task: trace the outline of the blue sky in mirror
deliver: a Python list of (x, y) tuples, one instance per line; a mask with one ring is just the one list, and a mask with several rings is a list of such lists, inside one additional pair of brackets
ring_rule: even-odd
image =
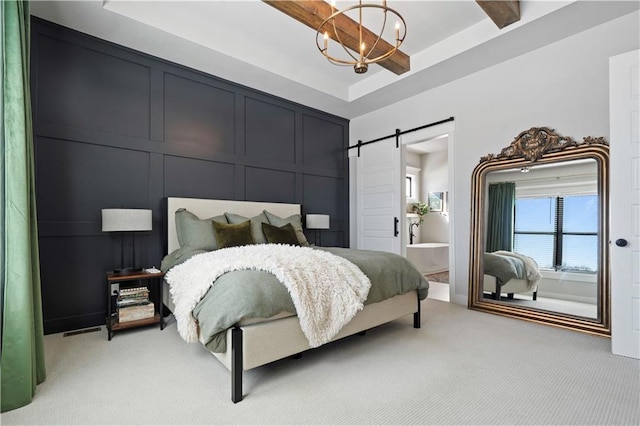
[[(562, 226), (564, 234), (562, 240), (562, 270), (576, 272), (596, 272), (598, 267), (597, 255), (598, 251), (598, 195), (581, 195), (579, 196), (566, 196), (562, 198), (563, 206), (563, 215)], [(541, 268), (553, 269), (554, 234), (558, 197), (543, 197), (541, 198), (521, 198), (516, 200), (514, 251), (534, 258)]]

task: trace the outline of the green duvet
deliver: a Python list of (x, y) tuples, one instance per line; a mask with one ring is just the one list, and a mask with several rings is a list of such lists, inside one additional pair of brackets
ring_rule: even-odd
[(514, 257), (501, 255), (494, 253), (489, 253), (485, 252), (483, 257), (484, 267), (484, 274), (495, 276), (499, 281), (499, 285), (504, 285), (513, 278), (522, 279), (526, 279), (527, 275), (523, 261)]
[[(224, 352), (226, 348), (225, 331), (244, 318), (268, 318), (283, 312), (296, 313), (295, 308), (286, 288), (275, 276), (267, 272), (252, 270), (240, 270), (227, 273), (218, 278), (194, 309), (193, 314), (199, 324), (200, 334), (205, 338), (205, 345), (211, 352)], [(330, 248), (317, 248), (345, 258), (360, 268), (370, 280), (372, 285), (364, 305), (374, 303), (417, 289), (420, 299), (425, 299), (429, 285), (422, 274), (405, 258), (391, 253), (359, 250), (332, 247)], [(203, 251), (197, 250), (179, 249), (163, 259), (162, 270), (166, 271), (172, 267)]]

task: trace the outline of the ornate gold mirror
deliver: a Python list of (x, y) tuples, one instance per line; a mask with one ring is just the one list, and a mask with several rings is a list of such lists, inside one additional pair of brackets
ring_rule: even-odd
[(586, 137), (580, 142), (559, 135), (552, 129), (542, 127), (530, 129), (519, 134), (511, 144), (496, 155), (490, 154), (482, 158), (472, 174), (472, 213), (471, 234), (469, 308), (601, 335), (610, 335), (609, 261), (608, 250), (608, 177), (609, 145), (603, 138)]

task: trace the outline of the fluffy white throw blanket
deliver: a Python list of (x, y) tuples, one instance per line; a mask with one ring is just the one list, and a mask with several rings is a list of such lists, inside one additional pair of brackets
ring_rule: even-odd
[(310, 347), (316, 347), (328, 342), (342, 329), (363, 306), (371, 285), (370, 280), (357, 266), (345, 259), (327, 252), (310, 248), (277, 244), (260, 244), (227, 248), (196, 255), (184, 262), (170, 269), (165, 277), (175, 304), (175, 316), (179, 333), (186, 342), (198, 341), (198, 326), (191, 312), (219, 276), (231, 271), (245, 269), (266, 271), (273, 274), (286, 286), (296, 308), (302, 330), (309, 341)]
[(499, 255), (509, 256), (520, 259), (524, 264), (525, 271), (527, 280), (527, 287), (530, 289), (535, 288), (542, 278), (537, 264), (534, 259), (528, 256), (520, 254), (515, 252), (505, 251), (496, 251), (495, 254), (501, 254)]

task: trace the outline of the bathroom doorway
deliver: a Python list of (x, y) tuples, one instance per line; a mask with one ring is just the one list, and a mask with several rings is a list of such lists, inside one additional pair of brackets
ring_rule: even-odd
[(452, 225), (449, 220), (452, 207), (452, 185), (450, 185), (449, 148), (454, 134), (448, 132), (419, 137), (411, 141), (402, 140), (405, 147), (404, 164), (406, 171), (406, 217), (404, 231), (406, 235), (406, 256), (425, 276), (430, 283), (429, 298), (450, 302), (453, 289), (451, 277), (452, 266), (451, 245)]

